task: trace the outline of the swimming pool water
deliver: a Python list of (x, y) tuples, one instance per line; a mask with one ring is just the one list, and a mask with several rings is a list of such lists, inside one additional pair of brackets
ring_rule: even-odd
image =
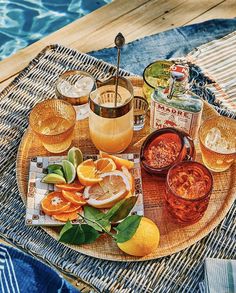
[(79, 18), (112, 1), (113, 0), (0, 0), (0, 60), (1, 60), (13, 54), (22, 48), (30, 44), (55, 31)]

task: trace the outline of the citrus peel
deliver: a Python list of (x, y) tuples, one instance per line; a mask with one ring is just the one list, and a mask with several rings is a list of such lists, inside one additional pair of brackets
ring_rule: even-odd
[(102, 179), (97, 173), (97, 171), (95, 163), (92, 159), (88, 159), (80, 164), (77, 168), (77, 175), (79, 180), (82, 185), (86, 186), (90, 186), (101, 181), (102, 181)]
[(56, 220), (63, 222), (67, 222), (69, 219), (69, 221), (76, 220), (78, 217), (78, 213), (76, 212), (72, 212), (70, 213), (64, 213), (52, 215), (52, 217)]
[(100, 177), (102, 181), (92, 186), (87, 186), (84, 191), (84, 196), (86, 199), (88, 204), (94, 207), (99, 208), (108, 208), (113, 206), (117, 202), (127, 196), (131, 189), (130, 183), (128, 179), (124, 173), (120, 171), (117, 170), (101, 174)]
[(143, 216), (136, 231), (132, 238), (127, 241), (121, 243), (117, 243), (118, 247), (124, 252), (130, 255), (137, 256), (141, 257), (149, 254), (156, 250), (159, 244), (160, 236), (159, 230), (157, 226), (153, 221), (148, 218), (144, 217)]
[(83, 194), (79, 193), (73, 192), (62, 190), (62, 195), (65, 199), (66, 200), (74, 204), (75, 205), (81, 206), (86, 204), (87, 203), (83, 198)]
[(131, 161), (126, 159), (121, 158), (117, 156), (111, 155), (104, 152), (100, 151), (100, 153), (99, 153), (101, 158), (109, 158), (113, 160), (115, 163), (118, 170), (119, 168), (119, 170), (124, 166), (129, 170), (133, 168), (134, 166), (134, 162)]
[(61, 192), (59, 192), (55, 191), (48, 194), (41, 202), (41, 207), (45, 214), (50, 215), (61, 213), (69, 209), (70, 207), (70, 202), (64, 199)]

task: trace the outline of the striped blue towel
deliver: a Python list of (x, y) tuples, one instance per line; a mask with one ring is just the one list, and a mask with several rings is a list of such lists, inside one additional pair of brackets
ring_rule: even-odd
[(62, 293), (78, 293), (79, 291), (68, 282), (64, 279), (55, 271), (48, 266), (28, 255), (15, 248), (7, 246), (0, 244), (0, 292), (5, 293), (16, 293), (24, 292), (37, 293), (55, 293), (53, 292)]
[(207, 258), (205, 261), (205, 278), (204, 282), (200, 283), (199, 287), (201, 293), (235, 293), (236, 291), (236, 260), (216, 259), (211, 258)]

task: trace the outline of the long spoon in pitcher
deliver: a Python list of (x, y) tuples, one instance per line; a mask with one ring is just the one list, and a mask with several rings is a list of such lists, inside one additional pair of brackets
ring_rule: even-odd
[(120, 60), (120, 49), (124, 46), (125, 42), (125, 39), (123, 35), (121, 34), (123, 33), (118, 33), (118, 34), (115, 38), (115, 42), (114, 40), (117, 50), (117, 67), (116, 76), (115, 93), (115, 108), (117, 105), (117, 101), (118, 85), (119, 72)]

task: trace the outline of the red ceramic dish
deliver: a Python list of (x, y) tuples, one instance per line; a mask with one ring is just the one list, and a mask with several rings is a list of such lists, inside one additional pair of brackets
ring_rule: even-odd
[(142, 146), (140, 155), (142, 167), (148, 172), (152, 174), (159, 175), (165, 175), (168, 171), (175, 163), (180, 162), (184, 160), (193, 160), (195, 156), (195, 149), (194, 144), (192, 140), (189, 135), (184, 132), (174, 128), (163, 128), (153, 132), (147, 137)]

